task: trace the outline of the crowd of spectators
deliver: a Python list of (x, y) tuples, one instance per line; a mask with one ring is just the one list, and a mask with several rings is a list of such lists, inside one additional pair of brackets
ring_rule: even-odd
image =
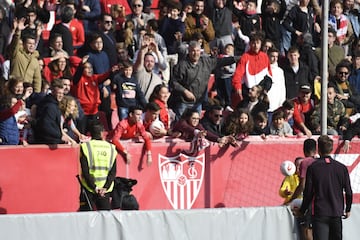
[[(321, 29), (322, 14), (317, 0), (234, 0), (160, 0), (156, 14), (150, 7), (152, 1), (132, 0), (74, 0), (52, 1), (16, 0), (14, 4), (4, 0), (0, 0), (0, 63), (1, 69), (0, 144), (9, 145), (38, 143), (45, 144), (75, 143), (88, 140), (89, 126), (103, 114), (110, 133), (109, 138), (130, 163), (131, 157), (119, 140), (142, 137), (145, 141), (149, 165), (151, 161), (151, 140), (165, 136), (176, 137), (191, 141), (195, 138), (205, 138), (222, 146), (229, 144), (234, 146), (249, 135), (290, 137), (316, 134), (320, 133), (320, 90), (321, 31), (328, 32), (328, 134), (344, 136), (347, 148), (351, 139), (360, 132), (357, 114), (360, 110), (360, 41), (359, 3), (352, 0), (332, 0), (330, 4), (329, 25), (326, 29)], [(111, 100), (112, 93), (115, 97), (120, 123), (113, 129)], [(209, 79), (212, 73), (215, 77), (215, 84), (209, 89)]]

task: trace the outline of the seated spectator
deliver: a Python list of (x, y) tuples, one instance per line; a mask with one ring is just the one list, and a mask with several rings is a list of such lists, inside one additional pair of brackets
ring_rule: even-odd
[(272, 117), (272, 122), (270, 128), (270, 134), (272, 135), (276, 135), (282, 137), (286, 137), (293, 136), (293, 130), (290, 125), (285, 119), (285, 115), (283, 111), (278, 111), (280, 110), (276, 111), (275, 111)]
[(228, 116), (225, 122), (225, 132), (227, 135), (231, 135), (235, 137), (236, 140), (242, 140), (246, 138), (253, 130), (254, 123), (251, 115), (247, 109), (236, 109), (235, 111)]
[(130, 107), (128, 117), (120, 121), (115, 128), (113, 134), (112, 139), (112, 143), (115, 145), (118, 152), (125, 157), (126, 163), (129, 164), (131, 163), (131, 155), (125, 148), (122, 144), (120, 140), (132, 139), (140, 136), (144, 139), (145, 143), (145, 147), (147, 158), (147, 165), (150, 166), (152, 162), (151, 149), (151, 142), (150, 138), (149, 133), (147, 133), (144, 126), (141, 121), (142, 114), (143, 112), (141, 107), (137, 106), (132, 106), (134, 107)]
[(62, 99), (64, 95), (64, 90), (62, 81), (59, 79), (55, 79), (51, 84), (51, 93), (47, 95), (42, 99), (37, 107), (36, 114), (36, 121), (35, 125), (33, 129), (34, 131), (35, 143), (40, 144), (60, 144), (65, 143), (65, 138), (63, 136), (61, 126), (61, 112), (59, 107), (59, 103)]
[(160, 110), (160, 106), (154, 102), (151, 102), (147, 104), (145, 108), (145, 112), (143, 118), (143, 123), (146, 131), (150, 133), (152, 138), (160, 138), (168, 134), (168, 132), (163, 123), (159, 120)]
[[(336, 98), (336, 94), (334, 86), (329, 85), (327, 89), (327, 135), (342, 135), (342, 133), (348, 126), (349, 120), (346, 116), (346, 111), (345, 107), (340, 100)], [(311, 125), (313, 133), (320, 135), (321, 133), (321, 105), (317, 104), (313, 112), (310, 117)]]
[(147, 102), (142, 91), (141, 90), (138, 82), (133, 75), (133, 68), (132, 63), (128, 62), (123, 62), (123, 71), (116, 73), (113, 79), (113, 83), (116, 96), (116, 103), (118, 110), (118, 114), (119, 120), (125, 119), (128, 115), (130, 107), (133, 107), (138, 105), (144, 107), (146, 106)]
[(304, 134), (308, 137), (312, 137), (312, 133), (310, 129), (310, 117), (314, 109), (314, 102), (311, 98), (312, 89), (310, 85), (308, 84), (304, 84), (299, 87), (298, 97), (293, 100), (294, 102), (294, 123), (293, 128), (294, 134), (298, 135), (299, 136), (303, 136)]
[(227, 142), (227, 139), (224, 137), (220, 137), (216, 134), (210, 131), (206, 131), (206, 129), (201, 125), (200, 120), (200, 116), (196, 109), (186, 109), (180, 120), (174, 125), (172, 136), (180, 138), (186, 141), (191, 141), (196, 137), (200, 138), (205, 137), (207, 140), (218, 143), (220, 147), (224, 146)]
[(59, 107), (62, 114), (61, 117), (61, 125), (63, 133), (67, 138), (68, 142), (69, 142), (73, 145), (75, 145), (78, 141), (83, 142), (88, 140), (87, 136), (83, 135), (77, 128), (74, 121), (78, 116), (79, 115), (78, 111), (77, 104), (74, 98), (70, 96), (64, 96), (60, 103), (59, 102)]
[(270, 129), (268, 125), (268, 118), (266, 113), (264, 112), (258, 112), (257, 115), (254, 116), (254, 128), (251, 134), (252, 135), (259, 135), (262, 139), (266, 139), (267, 137), (270, 133)]
[(349, 116), (359, 111), (360, 109), (360, 96), (353, 85), (350, 84), (348, 79), (350, 71), (350, 65), (351, 64), (346, 61), (341, 61), (336, 67), (336, 73), (335, 78), (330, 80), (329, 85), (333, 85), (336, 92), (336, 98), (340, 100), (344, 105), (345, 106), (347, 115)]
[(167, 103), (170, 96), (169, 90), (167, 86), (165, 84), (156, 85), (149, 99), (149, 102), (155, 102), (160, 107), (159, 120), (163, 123), (166, 130), (169, 130), (171, 125), (172, 119), (174, 119), (174, 114), (171, 109), (168, 108), (168, 103)]

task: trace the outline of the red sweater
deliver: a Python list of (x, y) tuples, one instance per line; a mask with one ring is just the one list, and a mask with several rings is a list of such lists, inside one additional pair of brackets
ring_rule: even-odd
[(305, 115), (303, 114), (311, 113), (312, 109), (313, 111), (314, 105), (313, 100), (311, 100), (306, 103), (301, 103), (299, 99), (300, 98), (297, 98), (293, 100), (294, 104), (294, 112), (293, 116), (294, 120), (294, 127), (293, 125), (294, 133), (296, 134), (302, 131), (298, 125), (305, 122)]
[(151, 141), (145, 130), (145, 129), (144, 125), (140, 122), (130, 125), (130, 124), (128, 118), (124, 119), (119, 122), (114, 130), (114, 134), (112, 138), (112, 142), (116, 147), (116, 149), (120, 152), (124, 152), (125, 148), (124, 147), (121, 143), (120, 139), (125, 139), (123, 140), (129, 139), (140, 136), (144, 139), (145, 143), (145, 149), (148, 151), (152, 150), (151, 149)]
[(108, 73), (100, 74), (95, 74), (90, 77), (89, 77), (82, 75), (80, 79), (76, 84), (74, 81), (75, 94), (76, 96), (79, 100), (82, 108), (83, 108), (85, 116), (86, 115), (95, 115), (98, 111), (98, 106), (99, 106), (101, 102), (100, 97), (99, 84), (103, 82), (109, 77), (110, 73), (111, 72), (106, 72)]

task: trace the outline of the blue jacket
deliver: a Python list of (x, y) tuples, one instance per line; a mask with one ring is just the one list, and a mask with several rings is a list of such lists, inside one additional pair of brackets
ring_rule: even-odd
[(18, 129), (16, 120), (14, 116), (12, 116), (6, 119), (7, 120), (0, 121), (0, 137), (2, 141), (0, 144), (1, 145), (18, 145), (19, 141), (19, 131)]

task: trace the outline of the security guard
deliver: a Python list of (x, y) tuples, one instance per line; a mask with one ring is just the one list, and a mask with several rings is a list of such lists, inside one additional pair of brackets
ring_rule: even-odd
[(102, 139), (103, 126), (95, 123), (90, 130), (92, 140), (81, 144), (80, 147), (81, 151), (80, 160), (82, 173), (81, 174), (81, 184), (84, 190), (80, 196), (80, 211), (85, 211), (92, 210), (95, 206), (97, 210), (110, 210), (111, 207), (109, 199), (114, 186), (114, 181), (116, 174), (116, 160), (117, 152), (114, 145)]

